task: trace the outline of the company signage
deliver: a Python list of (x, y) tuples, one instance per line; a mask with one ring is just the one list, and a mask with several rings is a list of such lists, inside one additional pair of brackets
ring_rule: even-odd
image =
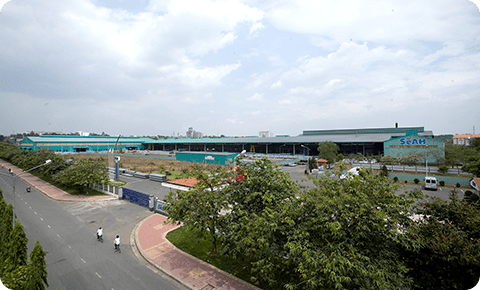
[(205, 160), (215, 160), (215, 158), (213, 156), (209, 155), (210, 156), (205, 156)]
[(426, 145), (426, 139), (422, 139), (406, 138), (401, 138), (400, 141), (400, 145)]

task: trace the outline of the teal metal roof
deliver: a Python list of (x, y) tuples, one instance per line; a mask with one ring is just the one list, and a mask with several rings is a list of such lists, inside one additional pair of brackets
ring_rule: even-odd
[[(89, 143), (93, 142), (100, 143), (115, 143), (119, 137), (111, 136), (30, 136), (23, 139), (21, 143), (69, 143), (73, 144), (78, 143)], [(118, 143), (147, 143), (147, 140), (153, 140), (149, 138), (131, 137), (120, 137)]]
[(424, 132), (424, 127), (402, 127), (400, 128), (377, 128), (355, 129), (347, 129), (325, 130), (311, 130), (303, 131), (303, 135), (331, 135), (352, 134), (378, 134), (401, 133), (405, 133), (410, 130), (418, 132)]

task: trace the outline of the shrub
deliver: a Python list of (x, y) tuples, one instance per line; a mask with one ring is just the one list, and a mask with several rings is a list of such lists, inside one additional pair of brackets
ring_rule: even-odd
[(460, 183), (456, 183), (456, 187), (459, 188), (461, 187)]
[(396, 176), (393, 178), (394, 182), (398, 182), (398, 177)]
[(380, 175), (385, 176), (383, 177), (388, 177), (388, 167), (387, 169), (386, 165), (383, 165), (381, 169)]
[(442, 181), (439, 181), (440, 186), (445, 186), (445, 181), (441, 180)]
[(438, 167), (438, 171), (443, 174), (447, 173), (449, 168), (448, 167), (448, 166), (443, 164)]
[(406, 184), (409, 182), (406, 180), (403, 182)]
[(415, 178), (414, 181), (415, 184), (418, 184), (419, 183), (419, 179), (417, 178)]

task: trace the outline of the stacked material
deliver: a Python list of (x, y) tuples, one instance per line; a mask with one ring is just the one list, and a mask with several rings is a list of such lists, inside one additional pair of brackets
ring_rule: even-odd
[(123, 175), (132, 177), (135, 173), (136, 172), (131, 170), (125, 169), (123, 173)]
[(167, 176), (163, 174), (158, 174), (152, 173), (154, 174), (150, 174), (149, 179), (153, 181), (166, 182), (167, 180)]
[(136, 172), (132, 175), (135, 177), (140, 178), (147, 179), (149, 178), (149, 174), (138, 172)]

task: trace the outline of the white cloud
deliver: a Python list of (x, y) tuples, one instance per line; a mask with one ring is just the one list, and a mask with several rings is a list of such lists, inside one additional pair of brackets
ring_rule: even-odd
[(251, 34), (259, 30), (264, 28), (264, 26), (261, 22), (257, 22), (253, 24), (250, 29), (250, 33), (248, 34)]
[(246, 101), (250, 101), (255, 102), (263, 101), (263, 94), (255, 93), (254, 95), (246, 99)]
[(271, 88), (274, 89), (280, 88), (282, 87), (282, 83), (280, 79), (279, 81), (276, 82), (271, 85)]
[[(61, 127), (67, 131), (77, 131), (117, 133), (121, 130), (131, 130), (130, 134), (155, 133), (171, 134), (192, 126), (205, 134), (256, 135), (259, 125), (272, 131), (295, 135), (306, 129), (316, 129), (389, 126), (397, 122), (404, 125), (423, 126), (437, 133), (465, 132), (474, 125), (480, 128), (475, 108), (479, 107), (480, 53), (480, 14), (474, 4), (468, 1), (447, 0), (405, 1), (339, 1), (289, 0), (277, 1), (151, 0), (149, 5), (134, 11), (124, 4), (129, 1), (116, 1), (115, 8), (101, 7), (90, 0), (58, 0), (44, 1), (25, 0), (7, 2), (0, 14), (0, 115), (8, 117), (8, 122), (0, 123), (0, 133), (11, 133), (12, 127), (30, 130), (32, 126)], [(121, 114), (147, 125), (140, 128), (111, 122)], [(91, 112), (93, 122), (84, 122), (78, 110)], [(55, 109), (54, 114), (44, 115), (34, 111), (33, 105), (46, 111)], [(418, 115), (416, 110), (426, 106), (433, 109)], [(445, 116), (462, 115), (460, 122)], [(91, 128), (75, 128), (79, 123)], [(129, 5), (139, 5), (133, 1)]]

